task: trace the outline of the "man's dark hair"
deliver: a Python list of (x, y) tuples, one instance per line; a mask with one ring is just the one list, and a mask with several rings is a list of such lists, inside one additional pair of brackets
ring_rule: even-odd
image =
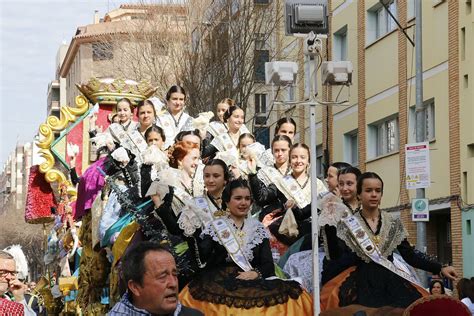
[(155, 242), (148, 241), (144, 241), (139, 244), (128, 251), (124, 256), (122, 260), (122, 272), (123, 278), (126, 285), (131, 280), (141, 285), (143, 284), (143, 278), (146, 271), (145, 262), (145, 258), (148, 252), (154, 251), (161, 252), (166, 252), (171, 254), (168, 249), (161, 245)]

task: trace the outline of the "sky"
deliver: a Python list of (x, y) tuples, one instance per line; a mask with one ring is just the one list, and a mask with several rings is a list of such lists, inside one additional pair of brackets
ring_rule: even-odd
[(33, 140), (40, 124), (46, 120), (47, 98), (47, 88), (50, 81), (55, 79), (55, 63), (57, 51), (62, 42), (69, 44), (78, 26), (92, 24), (95, 9), (99, 11), (99, 16), (102, 17), (109, 11), (119, 7), (123, 3), (129, 3), (135, 1), (103, 0), (0, 0), (0, 169), (0, 173), (9, 155), (15, 148), (17, 144), (22, 144)]

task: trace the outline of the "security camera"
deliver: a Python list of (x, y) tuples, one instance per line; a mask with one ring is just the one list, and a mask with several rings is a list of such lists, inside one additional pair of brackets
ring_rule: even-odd
[(328, 22), (327, 0), (286, 0), (285, 12), (286, 20), (286, 35), (309, 34), (311, 31), (316, 34), (328, 34), (329, 29)]
[(290, 84), (296, 82), (296, 78), (298, 70), (298, 66), (296, 62), (280, 61), (276, 61), (272, 62), (265, 62), (265, 80), (266, 84), (273, 83), (277, 85), (285, 85)]
[(321, 71), (322, 73), (322, 85), (350, 85), (352, 82), (352, 77), (353, 67), (351, 61), (328, 61), (322, 63)]

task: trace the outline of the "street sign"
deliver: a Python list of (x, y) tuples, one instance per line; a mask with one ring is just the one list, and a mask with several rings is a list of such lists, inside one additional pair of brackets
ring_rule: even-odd
[(407, 189), (413, 189), (428, 188), (430, 185), (430, 168), (429, 145), (427, 142), (420, 142), (422, 143), (406, 144), (405, 147), (406, 176), (405, 180)]
[(428, 222), (429, 220), (429, 203), (428, 199), (422, 199), (414, 198), (416, 199), (412, 199), (412, 221), (419, 222), (425, 221)]

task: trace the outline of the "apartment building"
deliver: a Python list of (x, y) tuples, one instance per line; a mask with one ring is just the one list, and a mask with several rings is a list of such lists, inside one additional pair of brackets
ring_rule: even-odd
[[(385, 189), (382, 207), (390, 211), (398, 212), (409, 232), (411, 242), (416, 243), (416, 225), (411, 219), (411, 199), (415, 197), (415, 190), (406, 190), (405, 185), (405, 144), (415, 142), (415, 51), (413, 46), (388, 13), (388, 9), (413, 41), (416, 21), (414, 0), (397, 0), (385, 1), (386, 8), (378, 1), (329, 0), (330, 21), (329, 50), (329, 60), (349, 60), (354, 64), (353, 86), (348, 97), (350, 105), (344, 108), (338, 107), (323, 108), (318, 125), (318, 147), (328, 151), (331, 161), (345, 161), (357, 166), (362, 170), (378, 172), (385, 181)], [(474, 266), (468, 263), (474, 259), (474, 237), (471, 226), (474, 219), (474, 131), (471, 124), (474, 117), (474, 86), (470, 79), (474, 74), (473, 58), (474, 54), (473, 35), (474, 17), (471, 0), (453, 1), (422, 1), (423, 53), (423, 102), (426, 121), (426, 138), (430, 145), (431, 185), (425, 192), (429, 200), (430, 220), (427, 224), (427, 253), (438, 257), (441, 262), (452, 264), (466, 276), (474, 276)], [(329, 88), (329, 94), (336, 95), (339, 87)]]

